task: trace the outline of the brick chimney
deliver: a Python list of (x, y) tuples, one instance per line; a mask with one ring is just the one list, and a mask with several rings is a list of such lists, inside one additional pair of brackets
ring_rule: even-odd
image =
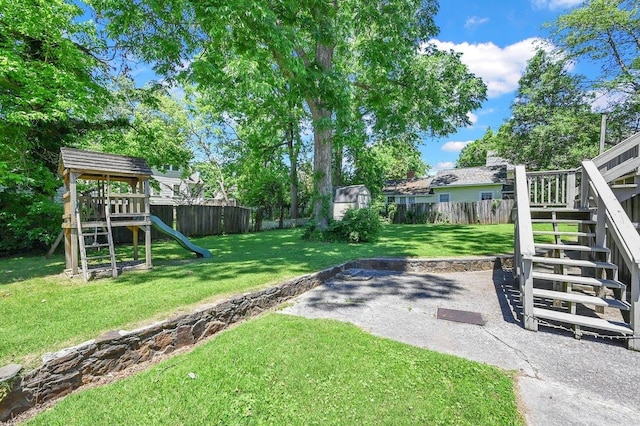
[(415, 171), (412, 170), (407, 172), (407, 179), (414, 179), (415, 177)]

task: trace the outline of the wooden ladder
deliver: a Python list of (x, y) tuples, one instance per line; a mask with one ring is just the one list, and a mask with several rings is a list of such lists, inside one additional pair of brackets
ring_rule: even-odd
[[(115, 255), (115, 251), (112, 233), (110, 213), (108, 207), (105, 208), (106, 214), (106, 221), (92, 221), (82, 222), (79, 210), (76, 211), (76, 215), (81, 262), (83, 281), (86, 282), (90, 279), (90, 271), (106, 270), (111, 269), (113, 278), (118, 277)], [(98, 265), (90, 270), (90, 262), (99, 260), (102, 259), (109, 259), (110, 263), (110, 267), (102, 267)], [(97, 254), (88, 257), (87, 249), (94, 249)], [(102, 249), (108, 247), (109, 254), (101, 254)], [(107, 242), (100, 242), (98, 237), (106, 237)], [(92, 230), (86, 233), (85, 230)]]

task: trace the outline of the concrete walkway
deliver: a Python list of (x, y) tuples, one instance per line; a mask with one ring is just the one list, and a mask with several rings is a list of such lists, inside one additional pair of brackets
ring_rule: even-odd
[[(294, 304), (280, 312), (312, 318), (330, 318), (350, 322), (376, 335), (520, 372), (518, 384), (522, 405), (529, 425), (610, 425), (635, 424), (640, 421), (640, 353), (625, 349), (622, 342), (585, 337), (578, 341), (565, 331), (542, 327), (540, 332), (527, 331), (521, 326), (518, 314), (518, 296), (510, 272), (500, 270), (443, 274), (418, 274), (365, 270), (352, 270), (342, 279), (336, 278), (296, 298)], [(479, 312), (486, 322), (483, 326), (437, 319), (437, 308)]]

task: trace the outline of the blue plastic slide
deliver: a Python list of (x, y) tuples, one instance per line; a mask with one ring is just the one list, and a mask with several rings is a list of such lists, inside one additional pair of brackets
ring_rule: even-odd
[(211, 254), (209, 250), (200, 247), (193, 244), (186, 236), (170, 227), (163, 222), (160, 218), (154, 215), (151, 215), (151, 222), (154, 228), (167, 235), (171, 237), (175, 240), (184, 248), (193, 252), (197, 254), (198, 257), (211, 258)]

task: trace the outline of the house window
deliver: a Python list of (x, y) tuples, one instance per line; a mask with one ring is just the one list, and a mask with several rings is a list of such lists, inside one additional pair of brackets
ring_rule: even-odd
[(398, 204), (406, 204), (406, 197), (399, 197)]
[(486, 192), (480, 192), (480, 199), (481, 201), (486, 200), (492, 200), (493, 198), (493, 193), (492, 191), (488, 191)]
[(415, 202), (415, 196), (409, 196), (411, 197), (407, 197), (407, 204), (415, 204), (416, 200)]
[(387, 203), (390, 204), (395, 203), (395, 196), (388, 196), (387, 199)]
[(180, 196), (180, 185), (178, 184), (174, 185), (173, 186), (173, 196), (176, 197)]
[(442, 203), (445, 202), (449, 202), (450, 200), (450, 194), (448, 193), (441, 193), (439, 194), (438, 195), (438, 202)]

